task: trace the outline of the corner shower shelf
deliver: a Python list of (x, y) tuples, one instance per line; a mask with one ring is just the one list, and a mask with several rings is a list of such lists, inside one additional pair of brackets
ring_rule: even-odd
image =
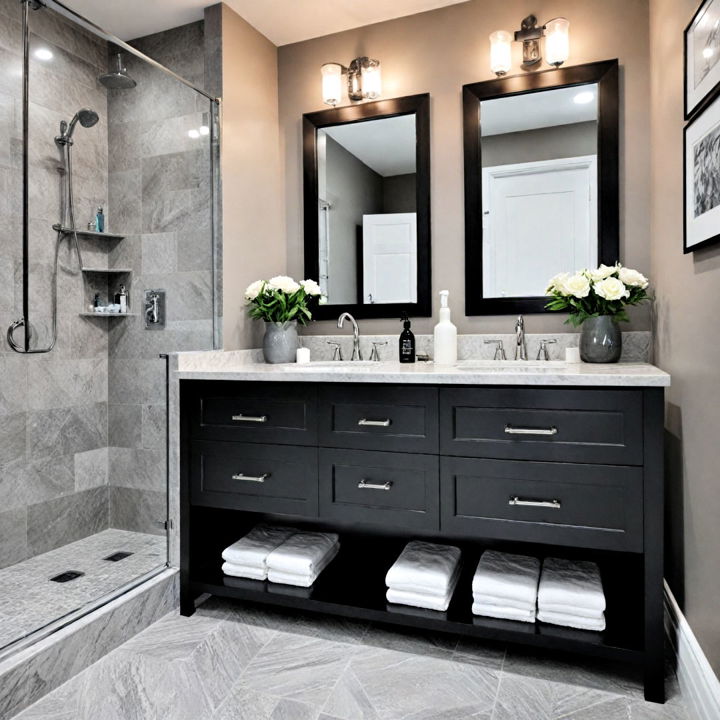
[(78, 314), (83, 317), (103, 318), (130, 317), (136, 317), (140, 315), (137, 313), (121, 313), (117, 312), (109, 313), (82, 312)]
[(134, 271), (130, 268), (97, 268), (83, 267), (82, 270), (83, 273), (108, 274), (128, 274)]
[(121, 240), (125, 238), (124, 235), (105, 232), (101, 232), (79, 229), (75, 229), (59, 225), (60, 224), (54, 224), (52, 229), (66, 234), (70, 234), (74, 232), (81, 236), (96, 239)]

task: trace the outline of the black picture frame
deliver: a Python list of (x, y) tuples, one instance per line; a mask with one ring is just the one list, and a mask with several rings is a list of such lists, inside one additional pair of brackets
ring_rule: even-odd
[(483, 253), (480, 101), (565, 87), (598, 83), (598, 209), (597, 225), (599, 262), (611, 265), (619, 260), (619, 126), (618, 59), (613, 59), (569, 67), (538, 72), (470, 84), (463, 86), (463, 122), (465, 201), (465, 315), (497, 315), (546, 312), (547, 297), (527, 297), (483, 298)]
[(431, 285), (430, 173), (430, 96), (426, 93), (324, 110), (303, 115), (303, 187), (304, 209), (304, 260), (305, 276), (314, 279), (319, 278), (319, 238), (317, 217), (318, 197), (317, 131), (325, 127), (403, 115), (414, 114), (416, 119), (416, 201), (417, 223), (417, 303), (353, 304), (319, 304), (313, 312), (314, 319), (334, 319), (344, 312), (348, 312), (358, 319), (381, 318), (400, 318), (404, 311), (411, 317), (428, 317), (432, 316)]
[(683, 34), (683, 106), (684, 120), (688, 121), (699, 116), (720, 93), (720, 73), (719, 71), (717, 81), (690, 107), (689, 94), (689, 84), (688, 80), (690, 72), (689, 63), (690, 59), (688, 49), (688, 39), (692, 30), (698, 19), (709, 6), (714, 2), (720, 2), (720, 0), (702, 0), (702, 1), (691, 20), (686, 27)]
[(689, 218), (688, 213), (688, 134), (692, 132), (700, 122), (705, 121), (708, 113), (714, 113), (718, 123), (720, 123), (720, 95), (716, 95), (714, 99), (698, 113), (694, 114), (692, 119), (685, 127), (683, 133), (683, 253), (688, 254), (720, 242), (720, 205), (712, 209), (716, 211), (716, 224), (717, 232), (698, 242), (689, 243), (688, 239), (689, 231), (688, 222)]

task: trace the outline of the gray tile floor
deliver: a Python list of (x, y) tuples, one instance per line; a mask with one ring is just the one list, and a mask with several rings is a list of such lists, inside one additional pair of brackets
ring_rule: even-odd
[(581, 661), (530, 655), (498, 645), (474, 643), (464, 639), (431, 636), (329, 618), (292, 615), (210, 598), (191, 619), (170, 614), (19, 715), (16, 720), (467, 720), (692, 720), (684, 711), (671, 673), (667, 681), (671, 696), (665, 707), (643, 702), (640, 680), (622, 669)]
[[(166, 537), (147, 534), (111, 529), (96, 534), (0, 570), (0, 649), (34, 631), (93, 601), (100, 599), (117, 588), (166, 563)], [(50, 578), (67, 570), (84, 571), (84, 576), (67, 583), (50, 582)], [(118, 551), (128, 551), (134, 554), (118, 562), (110, 562), (102, 559)]]

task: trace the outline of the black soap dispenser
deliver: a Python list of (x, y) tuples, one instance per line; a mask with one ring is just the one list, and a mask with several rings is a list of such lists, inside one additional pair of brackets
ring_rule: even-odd
[(399, 338), (399, 363), (414, 363), (416, 359), (415, 337), (410, 328), (411, 323), (407, 313), (403, 313), (402, 319), (404, 328)]

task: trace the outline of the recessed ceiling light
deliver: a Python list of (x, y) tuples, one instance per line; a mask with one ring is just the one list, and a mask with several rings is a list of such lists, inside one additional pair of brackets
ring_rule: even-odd
[(714, 53), (714, 49), (711, 47), (705, 47), (702, 52), (703, 57), (707, 59), (708, 58), (712, 57)]
[(209, 127), (204, 125), (199, 127), (199, 134), (204, 136), (209, 135), (210, 131)]
[(196, 129), (192, 129), (188, 131), (188, 136), (193, 139), (196, 139), (200, 137), (200, 132)]
[(575, 95), (573, 99), (574, 103), (579, 104), (587, 104), (593, 101), (595, 97), (594, 93), (590, 91), (584, 91)]
[(53, 57), (53, 53), (49, 49), (41, 47), (35, 50), (34, 54), (37, 59), (44, 61), (50, 61)]

